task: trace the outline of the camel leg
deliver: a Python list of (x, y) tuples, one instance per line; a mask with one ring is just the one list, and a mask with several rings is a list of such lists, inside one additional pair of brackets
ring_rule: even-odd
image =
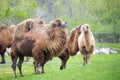
[(3, 46), (1, 49), (1, 56), (2, 60), (1, 60), (0, 64), (5, 64), (5, 54), (4, 54), (6, 50)]
[(2, 59), (0, 63), (1, 64), (5, 64), (5, 56), (3, 52), (1, 55)]
[(87, 53), (82, 54), (83, 56), (83, 60), (84, 62), (83, 63), (84, 67), (87, 63)]
[(18, 57), (19, 56), (15, 56), (15, 58), (11, 61), (13, 61), (11, 66), (14, 72), (14, 77), (16, 78), (17, 77), (16, 74), (16, 65)]
[(83, 62), (84, 60), (83, 64), (85, 67), (86, 62), (86, 58), (84, 56), (83, 58)]
[(87, 56), (87, 64), (89, 64), (90, 63), (90, 59), (91, 53), (88, 53)]
[(83, 65), (87, 64), (86, 63), (86, 58), (85, 54), (82, 54), (83, 58)]
[(34, 57), (34, 68), (35, 74), (40, 74), (39, 67), (42, 66), (42, 70), (43, 68), (42, 73), (44, 73), (44, 65), (46, 61), (44, 62), (45, 57), (43, 52), (41, 51), (36, 52), (37, 55), (33, 55)]
[(41, 73), (42, 73), (46, 72), (44, 70), (44, 66), (47, 61), (48, 60), (46, 60), (42, 62), (41, 67), (42, 65), (42, 69)]
[(44, 73), (44, 66), (43, 64), (41, 73)]
[(66, 68), (66, 63), (69, 58), (69, 56), (62, 56), (58, 57), (60, 58), (62, 62), (61, 63), (60, 70), (62, 70)]
[(40, 64), (37, 60), (34, 60), (34, 68), (35, 74), (40, 74), (39, 68)]
[(85, 66), (87, 62), (87, 52), (85, 46), (83, 46), (80, 50), (83, 57), (83, 65)]
[(22, 64), (24, 60), (24, 56), (19, 56), (19, 61), (17, 65), (20, 73), (21, 78), (23, 76), (21, 68), (22, 68)]
[(40, 74), (39, 68), (41, 64), (40, 63), (38, 64), (35, 63), (35, 67), (34, 65), (35, 70), (35, 74)]
[(88, 52), (86, 50), (85, 57), (85, 61), (86, 65), (88, 62), (87, 63), (87, 58)]
[(88, 65), (90, 62), (90, 58), (94, 50), (94, 48), (95, 47), (91, 46), (90, 50), (87, 55), (87, 61)]

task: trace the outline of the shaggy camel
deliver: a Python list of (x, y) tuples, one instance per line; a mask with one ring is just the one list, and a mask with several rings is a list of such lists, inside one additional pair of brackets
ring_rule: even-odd
[[(33, 20), (32, 23), (32, 27), (31, 25), (27, 26), (22, 25), (27, 23), (25, 22), (24, 21), (19, 24), (21, 25), (18, 25), (18, 29), (16, 30), (12, 47), (14, 52), (15, 52), (16, 55), (15, 56), (13, 59), (12, 68), (14, 72), (14, 77), (16, 77), (16, 67), (17, 59), (19, 58), (18, 64), (17, 64), (20, 74), (20, 76), (23, 76), (21, 68), (22, 68), (22, 64), (24, 59), (24, 56), (30, 56), (34, 58), (34, 69), (36, 74), (43, 73), (44, 73), (44, 64), (53, 57), (58, 56), (66, 45), (67, 39), (67, 32), (65, 26), (66, 28), (66, 23), (64, 22), (60, 19), (56, 19), (52, 21), (47, 25), (45, 24), (41, 21), (40, 20), (37, 22)], [(37, 69), (40, 67), (42, 67), (42, 71), (41, 72)], [(28, 29), (31, 31), (26, 30), (24, 29)], [(35, 24), (33, 23), (36, 22)], [(21, 32), (22, 30), (23, 32)], [(27, 27), (29, 28), (26, 28)], [(32, 29), (29, 29), (30, 28)], [(24, 33), (24, 36), (23, 34)]]
[(93, 35), (90, 29), (90, 26), (87, 24), (83, 24), (82, 26), (81, 24), (80, 32), (81, 30), (81, 34), (78, 39), (78, 43), (79, 49), (83, 57), (84, 62), (83, 65), (87, 64), (88, 62), (89, 64), (90, 57), (94, 50), (95, 46), (95, 40)]
[(6, 48), (7, 48), (11, 47), (13, 36), (15, 28), (15, 25), (11, 25), (10, 27), (2, 26), (0, 26), (0, 54), (2, 58), (2, 59), (0, 63), (1, 64), (5, 64), (5, 54), (4, 54), (6, 50)]
[(72, 56), (77, 55), (75, 54), (79, 51), (78, 42), (78, 38), (81, 33), (80, 30), (80, 26), (77, 27), (72, 29), (72, 30), (67, 40), (67, 45), (65, 49), (63, 51), (59, 56), (59, 58), (60, 58), (62, 62), (60, 68), (61, 70), (66, 68), (67, 59), (68, 61), (70, 54)]

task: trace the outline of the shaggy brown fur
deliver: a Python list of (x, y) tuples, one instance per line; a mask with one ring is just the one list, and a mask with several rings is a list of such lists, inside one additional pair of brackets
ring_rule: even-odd
[(81, 33), (80, 30), (80, 26), (77, 27), (73, 29), (72, 30), (69, 37), (67, 42), (67, 46), (65, 50), (59, 55), (59, 59), (60, 58), (62, 62), (60, 68), (61, 69), (66, 68), (66, 63), (69, 58), (70, 54), (72, 56), (77, 55), (75, 54), (79, 51), (78, 42), (78, 38)]
[[(17, 25), (17, 28), (15, 32), (15, 36), (19, 39), (25, 38), (24, 37), (24, 35), (32, 29), (33, 29), (33, 27), (33, 25), (35, 29), (35, 27), (39, 27), (39, 25), (44, 24), (44, 21), (40, 19), (28, 19), (23, 21)], [(16, 34), (17, 34), (17, 35), (16, 36)]]
[(81, 34), (78, 39), (78, 41), (79, 49), (81, 53), (83, 56), (84, 63), (82, 64), (84, 65), (88, 63), (91, 55), (93, 53), (95, 46), (95, 42), (94, 37), (90, 29), (90, 26), (88, 24), (85, 24), (81, 25), (80, 31), (81, 29)]
[[(43, 24), (41, 24), (41, 23), (36, 26), (37, 25), (33, 25), (33, 29), (30, 29), (32, 30), (25, 34), (24, 33), (23, 39), (19, 33), (20, 32), (20, 34), (23, 34), (20, 31), (26, 31), (24, 30), (16, 30), (16, 33), (18, 33), (14, 35), (16, 35), (14, 40), (13, 49), (16, 55), (13, 62), (12, 66), (14, 73), (15, 78), (16, 76), (16, 63), (18, 56), (19, 58), (19, 60), (18, 65), (17, 63), (20, 73), (21, 77), (22, 76), (21, 65), (23, 62), (24, 55), (25, 56), (29, 56), (34, 57), (34, 69), (36, 74), (43, 73), (44, 73), (44, 64), (50, 59), (55, 56), (58, 56), (61, 52), (61, 51), (66, 45), (66, 39), (67, 35), (65, 27), (66, 23), (60, 20), (61, 19), (57, 19), (55, 20), (54, 20), (47, 25)], [(37, 69), (41, 66), (42, 68), (42, 72), (41, 72)], [(17, 40), (21, 37), (21, 39), (18, 41), (16, 41)], [(23, 29), (25, 29), (24, 27)]]
[(0, 54), (2, 58), (1, 63), (0, 61), (1, 65), (3, 63), (5, 63), (4, 54), (6, 50), (6, 48), (11, 46), (14, 32), (15, 26), (13, 25), (9, 27), (9, 28), (5, 26), (0, 26)]
[[(29, 19), (25, 20), (18, 24), (15, 32), (15, 36), (13, 40), (14, 41), (15, 37), (16, 39), (16, 41), (21, 41), (24, 37), (26, 33), (27, 33), (36, 27), (40, 27), (38, 26), (42, 25), (46, 23), (41, 19)], [(10, 52), (11, 58), (13, 60), (15, 56), (15, 54), (13, 50)], [(13, 49), (14, 46), (12, 46), (12, 50)], [(34, 26), (34, 27), (33, 28), (33, 26)], [(12, 26), (12, 28), (13, 28), (13, 27)], [(17, 34), (17, 35), (16, 36), (16, 34)], [(14, 43), (14, 42), (13, 42), (13, 43)]]

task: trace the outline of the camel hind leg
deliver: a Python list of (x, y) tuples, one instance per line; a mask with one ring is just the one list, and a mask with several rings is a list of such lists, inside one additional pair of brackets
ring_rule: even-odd
[(6, 50), (6, 48), (5, 47), (1, 47), (1, 54), (0, 52), (2, 59), (0, 63), (1, 64), (5, 64), (5, 54), (4, 54)]
[(57, 56), (61, 59), (61, 63), (60, 70), (62, 70), (66, 68), (66, 64), (69, 58), (69, 53), (67, 47), (65, 51), (65, 53), (64, 51), (61, 55)]
[(61, 62), (60, 70), (61, 70), (66, 68), (66, 63), (69, 58), (69, 54), (68, 56), (62, 56), (64, 57), (60, 56), (58, 57), (61, 59), (62, 63)]
[(1, 54), (2, 59), (0, 63), (1, 64), (5, 64), (5, 55), (3, 54)]
[(21, 78), (23, 76), (21, 68), (22, 68), (22, 64), (24, 60), (24, 56), (20, 55), (22, 56), (19, 56), (19, 61), (17, 65), (20, 73)]
[(46, 72), (44, 71), (44, 67), (45, 63), (49, 60), (44, 60), (41, 64), (42, 69), (41, 73), (42, 73)]
[(11, 66), (14, 72), (14, 77), (16, 78), (17, 77), (16, 72), (16, 65), (18, 57), (19, 56), (15, 56), (12, 60), (12, 65)]

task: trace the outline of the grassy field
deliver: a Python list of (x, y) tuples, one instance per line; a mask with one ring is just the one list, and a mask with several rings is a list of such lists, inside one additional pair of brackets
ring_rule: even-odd
[(73, 57), (70, 57), (69, 61), (68, 59), (67, 68), (64, 70), (59, 70), (59, 67), (61, 62), (58, 58), (54, 58), (54, 59), (48, 62), (47, 63), (45, 66), (45, 72), (44, 74), (40, 74), (38, 75), (34, 74), (33, 64), (33, 59), (31, 58), (28, 62), (24, 62), (23, 65), (23, 71), (24, 77), (20, 77), (18, 70), (17, 68), (17, 78), (14, 78), (13, 76), (13, 72), (10, 66), (11, 66), (11, 64), (10, 57), (6, 57), (7, 61), (6, 60), (6, 64), (0, 65), (0, 80), (120, 80), (120, 54), (113, 54), (107, 55), (103, 54), (101, 55), (92, 55), (91, 62), (91, 63), (85, 66), (82, 65), (83, 62), (82, 57), (81, 55), (77, 55)]

